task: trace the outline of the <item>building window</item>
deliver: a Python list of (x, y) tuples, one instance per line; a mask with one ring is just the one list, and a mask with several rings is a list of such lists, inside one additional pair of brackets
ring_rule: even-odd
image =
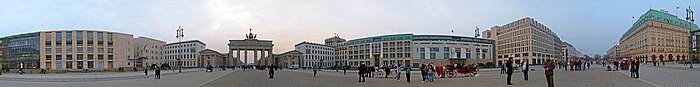
[(83, 60), (83, 54), (78, 54), (76, 58), (78, 60)]
[(107, 59), (108, 57), (108, 60), (113, 60), (113, 55), (108, 55)]
[(98, 55), (97, 58), (98, 56), (98, 60), (104, 60), (104, 56), (102, 55)]
[(82, 31), (77, 31), (76, 33), (76, 37), (77, 41), (76, 41), (78, 46), (83, 46), (83, 35)]
[(94, 48), (92, 47), (88, 47), (87, 50), (88, 53), (94, 53)]
[(88, 54), (87, 57), (88, 60), (93, 60), (94, 59), (94, 55), (92, 54)]
[(66, 32), (66, 43), (67, 45), (71, 45), (72, 43), (73, 37), (72, 32), (68, 31), (70, 32)]
[(450, 53), (444, 53), (444, 57), (445, 59), (450, 58)]
[(63, 37), (62, 32), (56, 32), (55, 35), (56, 36), (55, 39), (56, 37), (55, 43), (56, 41), (56, 45), (61, 45), (62, 43), (61, 44), (62, 40), (62, 35)]
[(52, 49), (50, 48), (45, 48), (45, 54), (49, 55), (50, 54), (52, 53)]
[(45, 60), (52, 60), (52, 56), (50, 55), (46, 55), (45, 58)]
[(93, 46), (94, 41), (93, 40), (93, 36), (94, 38), (93, 32), (87, 32), (87, 42), (88, 46)]
[(56, 55), (56, 60), (62, 60), (63, 59), (61, 55)]
[(62, 48), (56, 48), (56, 54), (62, 54)]
[(87, 64), (88, 62), (87, 67), (87, 68), (92, 69), (90, 68), (94, 68), (94, 61), (88, 61)]
[(66, 69), (72, 69), (73, 68), (72, 65), (73, 67), (72, 61), (66, 61)]
[(430, 59), (436, 59), (436, 53), (430, 53)]
[(72, 60), (72, 58), (73, 60), (72, 55), (66, 55), (66, 60)]

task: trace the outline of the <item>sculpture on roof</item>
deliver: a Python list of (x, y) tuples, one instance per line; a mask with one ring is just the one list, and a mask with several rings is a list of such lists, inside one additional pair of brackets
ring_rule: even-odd
[(256, 39), (257, 34), (253, 34), (252, 32), (252, 28), (249, 28), (250, 32), (250, 33), (246, 35), (246, 39)]

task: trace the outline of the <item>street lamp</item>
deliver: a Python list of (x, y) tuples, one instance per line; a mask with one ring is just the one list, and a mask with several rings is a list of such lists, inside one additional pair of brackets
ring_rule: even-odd
[[(184, 38), (184, 30), (185, 29), (181, 28), (181, 26), (178, 26), (176, 38), (178, 38), (179, 42), (181, 42), (181, 38)], [(179, 54), (177, 59), (178, 63), (178, 69), (179, 67), (178, 73), (181, 73), (182, 71), (181, 72), (182, 68), (182, 60), (181, 62), (182, 58), (181, 59), (182, 55), (182, 52), (178, 52)]]

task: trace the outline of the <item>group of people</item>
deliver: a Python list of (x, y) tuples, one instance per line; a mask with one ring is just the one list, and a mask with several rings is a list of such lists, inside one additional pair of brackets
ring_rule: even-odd
[[(543, 67), (545, 71), (546, 80), (547, 80), (548, 87), (554, 87), (553, 72), (554, 74), (553, 70), (556, 68), (555, 65), (554, 61), (553, 61), (548, 57), (547, 57)], [(507, 85), (513, 85), (511, 82), (511, 78), (515, 69), (514, 66), (513, 58), (511, 57), (506, 61), (505, 66), (503, 66), (502, 70), (505, 69), (505, 73), (507, 74)], [(527, 60), (525, 60), (521, 63), (521, 67), (523, 74), (523, 79), (526, 81), (528, 81), (528, 73), (530, 68), (528, 63)]]
[[(154, 79), (161, 79), (161, 75), (160, 77), (161, 73), (161, 71), (160, 67), (155, 67), (156, 71), (155, 69), (155, 75)], [(146, 69), (148, 68), (144, 69), (144, 75), (145, 73), (144, 79), (147, 78), (149, 78), (148, 73), (148, 69)]]
[(427, 79), (429, 82), (433, 82), (434, 81), (436, 69), (434, 68), (432, 64), (422, 64), (420, 68), (419, 68), (421, 71), (422, 81), (420, 82), (425, 82)]

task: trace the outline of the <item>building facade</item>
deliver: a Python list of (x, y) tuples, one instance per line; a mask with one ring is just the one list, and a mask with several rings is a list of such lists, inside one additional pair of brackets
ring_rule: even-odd
[(607, 52), (607, 56), (610, 58), (619, 58), (620, 56), (620, 50), (619, 45), (614, 45), (614, 46), (608, 49)]
[(370, 66), (396, 65), (408, 65), (412, 64), (411, 60), (413, 59), (411, 52), (411, 46), (413, 39), (413, 34), (395, 34), (393, 35), (386, 35), (369, 37), (357, 39), (350, 40), (342, 44), (338, 47), (339, 51), (339, 60), (346, 62), (347, 66), (357, 67), (363, 64)]
[(644, 14), (640, 16), (638, 20), (634, 23), (632, 27), (627, 30), (620, 39), (619, 44), (621, 56), (625, 58), (638, 58), (644, 61), (657, 61), (661, 60), (666, 61), (683, 60), (688, 58), (690, 50), (689, 47), (690, 35), (691, 31), (699, 30), (696, 24), (678, 18), (677, 16), (670, 14), (666, 11), (662, 11), (650, 9)]
[[(205, 66), (202, 63), (201, 56), (199, 52), (206, 49), (206, 44), (198, 40), (189, 40), (191, 41), (186, 41), (170, 43), (163, 45), (165, 49), (165, 58), (163, 61), (176, 67), (180, 65), (177, 64), (181, 64), (183, 68), (184, 67), (201, 67)], [(180, 59), (179, 61), (177, 60)]]
[(6, 68), (15, 69), (21, 68), (28, 69), (66, 70), (72, 71), (83, 70), (109, 70), (121, 67), (131, 67), (131, 62), (127, 60), (133, 56), (133, 45), (131, 41), (133, 40), (133, 35), (114, 32), (90, 30), (58, 30), (56, 31), (43, 31), (9, 36), (0, 38), (2, 40), (0, 48), (3, 52), (0, 58), (4, 60), (3, 64)]
[[(417, 66), (420, 64), (448, 65), (456, 64), (460, 64), (464, 65), (469, 64), (476, 64), (480, 63), (484, 64), (490, 62), (495, 63), (493, 52), (494, 45), (494, 41), (489, 39), (459, 36), (443, 35), (414, 35), (412, 44), (411, 48), (412, 48), (411, 54), (413, 54), (413, 66)], [(391, 48), (389, 52), (392, 52)]]
[(207, 66), (219, 67), (220, 66), (228, 66), (225, 64), (227, 64), (225, 60), (226, 60), (226, 55), (220, 53), (214, 50), (208, 49), (206, 49), (199, 52), (199, 54), (202, 55), (198, 58), (202, 58), (202, 66), (206, 67)]
[[(257, 35), (252, 33), (252, 28), (250, 33), (246, 34), (246, 38), (243, 40), (229, 40), (229, 44), (228, 45), (229, 49), (228, 54), (229, 61), (231, 61), (236, 63), (238, 64), (232, 64), (233, 66), (248, 65), (267, 65), (267, 63), (271, 63), (275, 60), (271, 60), (274, 58), (273, 52), (272, 54), (274, 44), (272, 40), (260, 40), (256, 39)], [(248, 61), (249, 55), (253, 55), (252, 60), (253, 58), (253, 63), (249, 63)], [(262, 61), (258, 60), (259, 59), (271, 59)], [(240, 62), (243, 58), (242, 63), (238, 62), (239, 60)], [(253, 53), (249, 54), (249, 52), (250, 51)]]
[(133, 63), (134, 67), (152, 67), (153, 65), (160, 66), (164, 63), (164, 50), (162, 46), (166, 44), (166, 42), (159, 40), (151, 38), (145, 37), (136, 37), (132, 42), (134, 47), (133, 49), (134, 54), (133, 52), (134, 59), (131, 59)]
[(493, 37), (496, 42), (497, 52), (496, 50), (497, 58), (500, 64), (504, 63), (507, 59), (512, 57), (515, 62), (521, 62), (521, 60), (529, 60), (529, 63), (534, 64), (543, 64), (546, 57), (550, 57), (556, 60), (563, 60), (562, 51), (562, 42), (558, 36), (554, 32), (544, 25), (538, 22), (531, 18), (527, 17), (522, 19), (521, 19), (502, 26), (495, 26), (490, 29), (491, 33)]
[(584, 58), (583, 54), (574, 47), (574, 46), (567, 42), (563, 42), (562, 53), (564, 54), (562, 54), (564, 58), (564, 60), (577, 60), (581, 58)]
[(295, 50), (300, 52), (303, 53), (301, 58), (302, 64), (299, 66), (306, 68), (316, 67), (323, 68), (330, 68), (336, 66), (336, 60), (335, 49), (334, 47), (322, 44), (315, 43), (309, 42), (304, 41), (295, 45)]
[(278, 66), (282, 68), (290, 68), (290, 66), (295, 65), (300, 65), (302, 64), (301, 59), (303, 55), (303, 53), (296, 50), (290, 50), (292, 51), (288, 51), (281, 54), (278, 54), (274, 56), (276, 60), (274, 64), (276, 66)]

